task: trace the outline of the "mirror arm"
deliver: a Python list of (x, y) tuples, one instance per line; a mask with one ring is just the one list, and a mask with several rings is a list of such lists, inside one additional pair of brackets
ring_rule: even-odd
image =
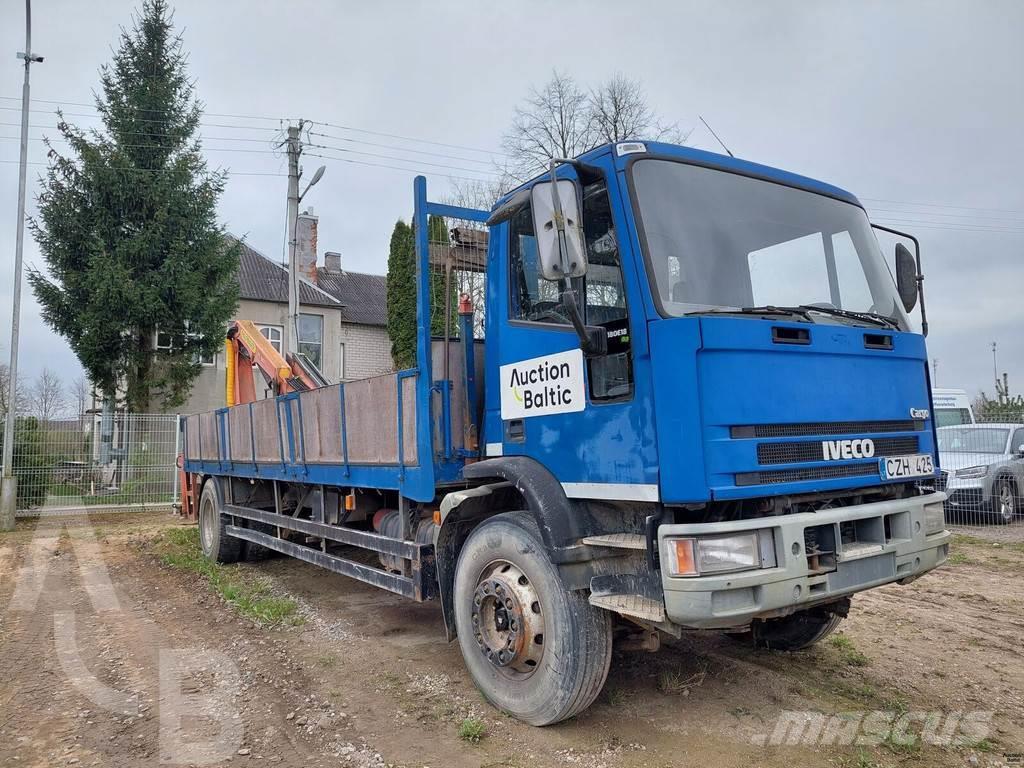
[(569, 318), (580, 341), (580, 347), (585, 357), (589, 358), (607, 355), (607, 332), (605, 328), (600, 326), (587, 326), (584, 322), (575, 294), (568, 280), (562, 280), (561, 304), (568, 310)]
[(872, 228), (905, 238), (912, 242), (915, 250), (916, 274), (915, 279), (917, 287), (920, 304), (922, 336), (928, 337), (928, 324), (926, 312), (924, 290), (924, 275), (922, 270), (921, 253), (919, 241), (915, 236), (906, 232), (888, 227), (879, 224), (871, 223)]

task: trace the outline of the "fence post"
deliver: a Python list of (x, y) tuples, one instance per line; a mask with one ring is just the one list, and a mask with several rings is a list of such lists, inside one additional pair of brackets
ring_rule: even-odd
[(179, 500), (179, 492), (180, 472), (177, 464), (178, 458), (181, 454), (182, 450), (181, 441), (181, 417), (178, 413), (175, 417), (175, 445), (173, 470), (173, 484), (172, 509), (177, 507)]

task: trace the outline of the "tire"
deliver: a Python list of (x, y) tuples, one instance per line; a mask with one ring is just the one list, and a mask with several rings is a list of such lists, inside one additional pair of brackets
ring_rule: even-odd
[(612, 615), (589, 604), (586, 593), (566, 590), (555, 567), (548, 559), (538, 528), (528, 512), (509, 512), (487, 519), (470, 534), (460, 553), (456, 568), (453, 598), (458, 638), (467, 669), (481, 693), (494, 706), (528, 724), (540, 726), (561, 722), (585, 710), (598, 697), (607, 676), (612, 652)]
[(811, 610), (798, 612), (785, 617), (760, 621), (753, 624), (750, 635), (756, 647), (770, 650), (785, 651), (797, 651), (808, 647), (822, 640), (835, 631), (843, 617), (837, 614)]
[(1002, 477), (996, 480), (993, 504), (997, 522), (1004, 525), (1012, 523), (1018, 514), (1017, 491), (1016, 485), (1012, 478)]
[(244, 541), (229, 536), (225, 531), (226, 516), (221, 513), (222, 508), (217, 481), (210, 478), (204, 485), (200, 498), (198, 520), (200, 543), (204, 555), (209, 559), (222, 564), (228, 564), (237, 562), (244, 557)]

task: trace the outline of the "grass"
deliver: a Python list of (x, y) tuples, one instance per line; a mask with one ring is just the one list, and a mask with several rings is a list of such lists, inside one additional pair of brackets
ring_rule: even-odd
[(915, 736), (909, 734), (898, 739), (894, 737), (893, 733), (891, 730), (880, 744), (894, 755), (903, 756), (911, 756), (920, 753), (922, 748), (920, 739)]
[(855, 647), (852, 640), (846, 634), (837, 634), (828, 639), (828, 644), (839, 651), (841, 658), (847, 665), (859, 667), (870, 665), (870, 659)]
[(962, 552), (955, 552), (949, 555), (947, 562), (953, 565), (967, 565), (974, 564), (974, 562), (969, 556)]
[(849, 765), (855, 768), (880, 768), (880, 764), (875, 761), (869, 752), (868, 752), (862, 748), (859, 749), (853, 763), (846, 760), (841, 763), (845, 766)]
[(701, 685), (704, 681), (707, 674), (705, 669), (688, 676), (677, 670), (663, 670), (659, 676), (658, 683), (658, 688), (664, 695), (688, 695), (690, 690)]
[(266, 626), (293, 626), (303, 623), (304, 619), (297, 613), (297, 605), (293, 600), (273, 595), (268, 583), (254, 574), (246, 572), (237, 566), (227, 566), (212, 562), (204, 556), (199, 544), (198, 528), (192, 527), (176, 527), (162, 532), (153, 543), (154, 550), (165, 565), (193, 573), (205, 579), (213, 591), (218, 594), (240, 614)]
[(483, 720), (473, 717), (466, 717), (459, 726), (458, 734), (461, 739), (475, 745), (486, 735), (486, 726)]
[(996, 745), (990, 740), (986, 738), (965, 742), (961, 746), (962, 749), (972, 750), (983, 753), (990, 753), (996, 751)]

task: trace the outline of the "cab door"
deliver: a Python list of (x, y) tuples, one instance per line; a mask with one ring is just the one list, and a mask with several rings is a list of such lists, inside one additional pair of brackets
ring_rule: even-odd
[(528, 202), (506, 223), (490, 285), (505, 287), (501, 295), (491, 295), (496, 311), (490, 318), (488, 360), (489, 382), (487, 402), (486, 456), (523, 455), (534, 458), (554, 474), (570, 497), (652, 500), (657, 497), (657, 474), (653, 433), (645, 426), (651, 414), (638, 407), (634, 374), (632, 319), (612, 199), (603, 180), (583, 186), (581, 211), (589, 266), (586, 276), (572, 282), (587, 324), (604, 326), (608, 334), (608, 355), (585, 360), (578, 338), (561, 304), (559, 283), (544, 280), (540, 271), (532, 212)]

